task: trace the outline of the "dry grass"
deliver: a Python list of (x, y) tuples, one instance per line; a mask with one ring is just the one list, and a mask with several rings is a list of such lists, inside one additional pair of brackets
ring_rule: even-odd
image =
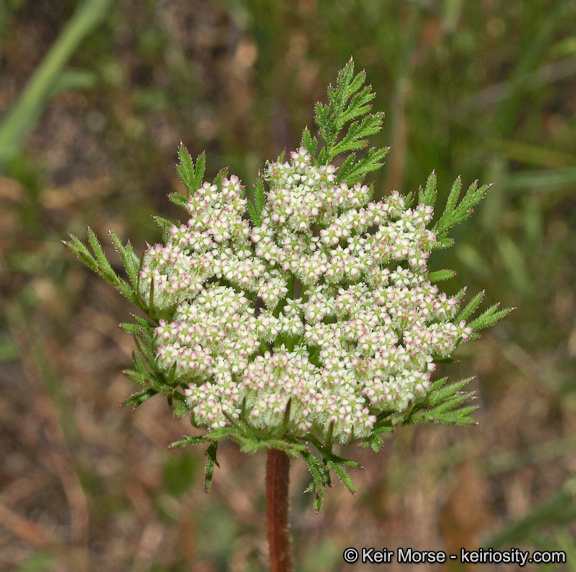
[[(404, 69), (378, 63), (383, 40), (371, 35), (361, 46), (351, 19), (348, 35), (340, 31), (341, 7), (327, 9), (325, 19), (318, 20), (322, 2), (300, 1), (294, 14), (271, 8), (173, 0), (163, 8), (127, 0), (120, 2), (105, 25), (74, 58), (73, 65), (96, 71), (98, 88), (64, 92), (52, 99), (22, 154), (0, 180), (0, 569), (9, 572), (177, 572), (258, 571), (267, 568), (263, 527), (263, 455), (245, 457), (232, 445), (221, 448), (212, 492), (204, 494), (202, 449), (169, 451), (166, 446), (191, 430), (188, 421), (173, 419), (162, 400), (152, 400), (134, 412), (116, 407), (136, 388), (120, 373), (130, 360), (133, 340), (118, 328), (131, 307), (74, 261), (59, 243), (70, 232), (82, 234), (88, 222), (102, 237), (109, 227), (141, 248), (157, 232), (148, 215), (156, 212), (176, 216), (164, 196), (178, 185), (172, 166), (180, 137), (195, 155), (206, 148), (211, 172), (228, 163), (248, 181), (262, 162), (295, 143), (326, 83), (344, 60), (339, 55), (349, 49), (374, 68), (374, 84), (399, 81), (379, 104), (395, 117), (389, 137), (401, 146), (386, 173), (389, 185), (409, 187), (435, 160), (446, 181), (459, 170), (480, 171), (480, 160), (489, 165), (482, 174), (503, 185), (529, 168), (505, 146), (487, 157), (481, 143), (467, 142), (459, 118), (450, 126), (455, 142), (443, 132), (446, 116), (430, 102), (440, 152), (418, 144), (431, 125), (418, 105), (419, 88), (438, 89), (438, 101), (450, 98), (440, 90), (451, 82), (441, 75), (462, 57), (472, 58), (478, 69), (462, 80), (469, 95), (508, 76), (501, 69), (517, 66), (514, 49), (498, 31), (501, 24), (518, 41), (513, 14), (482, 1), (477, 9), (465, 8), (453, 34), (438, 10), (423, 10), (412, 23), (407, 2), (373, 17), (398, 17), (400, 32), (416, 25), (414, 45), (406, 47)], [(480, 225), (462, 230), (457, 240), (474, 247), (488, 264), (488, 276), (472, 263), (462, 269), (462, 279), (519, 309), (507, 322), (461, 350), (460, 363), (446, 370), (452, 377), (477, 375), (479, 426), (466, 429), (435, 427), (405, 428), (387, 442), (381, 455), (357, 449), (348, 452), (366, 468), (353, 474), (359, 493), (356, 499), (338, 484), (329, 492), (322, 513), (314, 516), (311, 500), (301, 493), (310, 479), (302, 462), (292, 463), (292, 519), (296, 560), (301, 571), (361, 570), (342, 563), (342, 552), (347, 546), (406, 547), (452, 551), (482, 546), (489, 538), (557, 493), (576, 474), (576, 405), (573, 375), (576, 341), (574, 190), (574, 182), (547, 194), (535, 192), (523, 196), (497, 191), (479, 215)], [(0, 104), (3, 110), (15, 100), (68, 16), (68, 3), (28, 2), (16, 12), (2, 41)], [(563, 167), (576, 164), (573, 112), (576, 86), (570, 77), (542, 85), (535, 96), (545, 103), (530, 117), (518, 94), (519, 139), (539, 136), (552, 150), (563, 147)], [(548, 538), (551, 547), (560, 533), (576, 534), (574, 520), (535, 531), (523, 539), (524, 547)], [(470, 38), (471, 30), (486, 16), (493, 61)], [(519, 267), (509, 261), (498, 237), (510, 237), (522, 247)], [(522, 21), (536, 30), (546, 3), (537, 1)], [(468, 567), (451, 563), (445, 571), (514, 570), (504, 566)], [(495, 121), (484, 135), (490, 140), (514, 138), (513, 132), (499, 132)], [(492, 115), (465, 120), (479, 142), (478, 126)], [(552, 47), (570, 37), (560, 21)], [(412, 567), (393, 564), (387, 569), (408, 572)], [(396, 91), (404, 77), (412, 91)]]

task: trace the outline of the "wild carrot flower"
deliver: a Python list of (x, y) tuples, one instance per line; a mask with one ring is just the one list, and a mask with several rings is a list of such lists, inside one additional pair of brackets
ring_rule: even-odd
[(489, 188), (472, 185), (459, 203), (460, 180), (452, 186), (443, 214), (435, 215), (436, 183), (434, 173), (414, 200), (395, 191), (379, 202), (372, 201), (372, 187), (362, 183), (366, 174), (380, 167), (387, 149), (369, 149), (359, 158), (353, 153), (367, 145), (366, 137), (380, 130), (383, 114), (368, 114), (374, 94), (364, 84), (364, 73), (354, 76), (352, 61), (341, 71), (336, 88), (329, 87), (329, 105), (316, 104), (316, 122), (321, 143), (306, 129), (299, 149), (265, 166), (254, 191), (254, 204), (247, 201), (245, 189), (238, 178), (221, 172), (211, 184), (203, 181), (205, 160), (202, 154), (195, 163), (182, 145), (178, 170), (187, 192), (170, 197), (187, 211), (188, 220), (176, 223), (157, 218), (164, 231), (164, 243), (150, 245), (140, 258), (113, 234), (112, 239), (126, 267), (128, 281), (118, 277), (106, 259), (94, 233), (88, 232), (93, 254), (74, 236), (68, 246), (89, 266), (114, 285), (148, 316), (123, 327), (135, 336), (139, 347), (128, 375), (148, 388), (126, 401), (137, 406), (156, 393), (164, 394), (177, 415), (189, 414), (193, 426), (206, 430), (202, 437), (188, 437), (174, 445), (210, 443), (206, 478), (209, 486), (218, 442), (226, 437), (239, 443), (244, 450), (278, 449), (304, 457), (310, 467), (319, 508), (331, 469), (353, 490), (344, 467), (356, 465), (334, 454), (332, 444), (358, 441), (379, 450), (382, 435), (403, 422), (470, 423), (473, 406), (462, 406), (472, 395), (462, 391), (469, 379), (448, 385), (445, 379), (432, 381), (436, 360), (450, 358), (460, 343), (476, 337), (479, 329), (492, 325), (509, 311), (492, 308), (470, 321), (482, 297), (477, 295), (462, 309), (463, 290), (454, 297), (441, 292), (436, 282), (453, 276), (451, 271), (429, 272), (429, 256), (434, 250), (451, 245), (447, 230), (467, 217)]

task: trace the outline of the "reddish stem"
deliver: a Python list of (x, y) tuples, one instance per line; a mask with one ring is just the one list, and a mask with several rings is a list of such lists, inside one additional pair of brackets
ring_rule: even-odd
[(285, 452), (275, 449), (268, 449), (267, 454), (266, 479), (266, 514), (267, 534), (269, 549), (269, 559), (271, 572), (292, 572), (293, 568), (292, 562), (288, 519), (289, 511), (289, 457)]

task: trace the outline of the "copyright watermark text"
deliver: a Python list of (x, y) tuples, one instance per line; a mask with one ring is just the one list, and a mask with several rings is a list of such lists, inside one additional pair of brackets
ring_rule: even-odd
[(393, 550), (386, 548), (365, 547), (358, 549), (350, 547), (343, 551), (343, 558), (346, 563), (379, 564), (389, 564), (394, 561), (399, 563), (414, 564), (422, 564), (443, 563), (449, 560), (456, 560), (462, 563), (475, 564), (516, 564), (521, 567), (533, 563), (541, 564), (556, 563), (566, 563), (566, 553), (562, 551), (524, 551), (514, 548), (504, 551), (490, 549), (466, 550), (462, 548), (458, 554), (448, 554), (443, 551), (422, 551), (409, 548), (400, 548)]

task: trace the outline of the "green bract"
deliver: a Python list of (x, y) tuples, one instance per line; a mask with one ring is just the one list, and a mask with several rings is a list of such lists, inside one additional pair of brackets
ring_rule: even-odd
[[(205, 160), (202, 154), (195, 163), (182, 145), (178, 172), (186, 188), (186, 195), (172, 195), (172, 200), (187, 210), (188, 221), (176, 224), (158, 218), (165, 231), (165, 243), (149, 247), (140, 258), (112, 234), (113, 241), (127, 270), (128, 282), (116, 276), (93, 233), (88, 231), (92, 253), (74, 236), (68, 245), (82, 261), (112, 284), (148, 316), (123, 327), (137, 338), (134, 367), (125, 374), (147, 388), (125, 401), (137, 406), (156, 393), (164, 394), (178, 417), (189, 413), (193, 426), (207, 430), (202, 437), (187, 437), (172, 446), (209, 443), (206, 483), (209, 488), (218, 442), (228, 437), (248, 452), (274, 447), (305, 458), (314, 477), (310, 489), (316, 491), (316, 508), (320, 507), (332, 469), (350, 490), (355, 490), (344, 467), (357, 465), (332, 453), (332, 444), (358, 441), (378, 451), (382, 443), (381, 436), (400, 424), (430, 422), (469, 424), (474, 407), (466, 404), (473, 394), (463, 391), (469, 379), (448, 385), (446, 379), (431, 381), (436, 359), (448, 359), (462, 341), (476, 337), (479, 329), (490, 326), (509, 312), (492, 307), (474, 321), (466, 322), (482, 300), (479, 294), (463, 309), (459, 308), (464, 291), (452, 298), (440, 292), (435, 282), (452, 277), (453, 271), (428, 272), (428, 257), (433, 250), (451, 245), (447, 230), (467, 217), (489, 188), (472, 185), (460, 201), (461, 182), (454, 183), (442, 216), (432, 225), (437, 183), (432, 173), (415, 206), (397, 192), (377, 203), (371, 201), (372, 189), (362, 183), (364, 176), (380, 167), (387, 149), (369, 149), (359, 158), (353, 153), (368, 146), (365, 138), (381, 130), (382, 114), (370, 115), (371, 89), (364, 86), (364, 72), (354, 76), (352, 60), (340, 73), (336, 87), (328, 89), (328, 105), (316, 105), (316, 122), (321, 143), (306, 128), (298, 151), (267, 165), (255, 189), (255, 204), (248, 203), (239, 179), (222, 171), (213, 183), (203, 182)], [(344, 155), (337, 168), (332, 162), (337, 155)]]

